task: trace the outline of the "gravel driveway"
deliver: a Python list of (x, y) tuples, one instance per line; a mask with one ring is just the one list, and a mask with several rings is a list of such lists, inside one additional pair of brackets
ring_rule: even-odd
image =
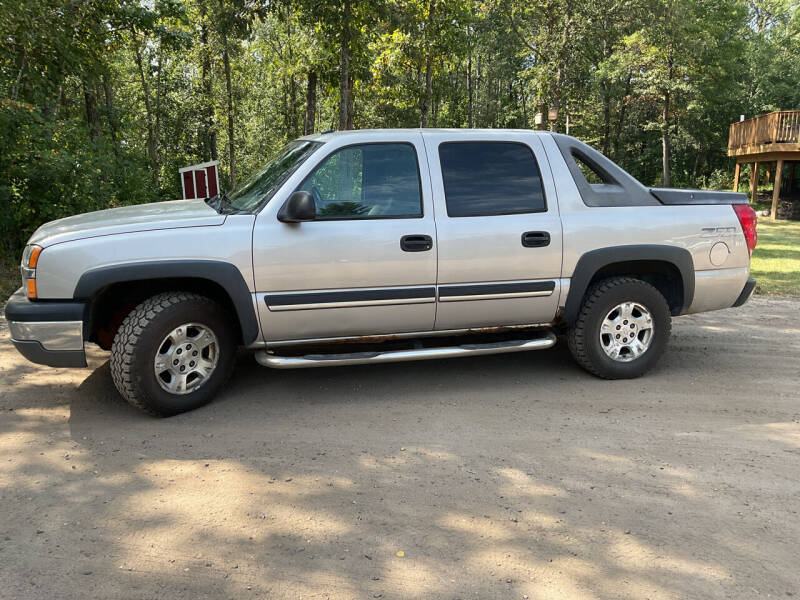
[(215, 404), (189, 414), (158, 421), (129, 408), (115, 393), (104, 352), (92, 351), (89, 370), (40, 370), (23, 360), (9, 344), (4, 319), (0, 333), (0, 599), (301, 598), (587, 598), (744, 598), (800, 596), (800, 300), (757, 297), (743, 308), (677, 319), (669, 351), (653, 374), (635, 381), (603, 382), (584, 373), (571, 362), (564, 344), (548, 351), (454, 360), (302, 371), (270, 371), (243, 354), (233, 380)]

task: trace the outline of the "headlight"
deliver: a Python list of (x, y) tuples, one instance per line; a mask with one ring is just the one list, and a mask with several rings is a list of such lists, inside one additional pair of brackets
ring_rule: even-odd
[(29, 245), (25, 247), (21, 263), (21, 272), (23, 284), (26, 287), (28, 299), (37, 299), (36, 276), (36, 266), (43, 247), (36, 245)]

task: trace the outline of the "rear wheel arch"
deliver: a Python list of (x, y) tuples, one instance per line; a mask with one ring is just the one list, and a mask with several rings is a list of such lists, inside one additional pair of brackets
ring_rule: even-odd
[(629, 245), (597, 249), (583, 254), (576, 265), (570, 282), (570, 286), (562, 318), (565, 324), (570, 325), (575, 322), (587, 291), (597, 282), (612, 277), (629, 277), (642, 280), (654, 286), (666, 299), (673, 316), (685, 313), (691, 304), (694, 296), (695, 281), (693, 260), (688, 250), (674, 246), (662, 245)]
[(168, 291), (181, 291), (199, 294), (214, 300), (234, 314), (238, 328), (237, 337), (240, 344), (248, 345), (257, 339), (259, 328), (250, 290), (239, 270), (232, 264), (220, 261), (199, 260), (195, 261), (160, 261), (129, 263), (92, 269), (83, 274), (77, 283), (73, 297), (89, 302), (85, 336), (105, 347), (109, 347), (118, 327), (130, 311), (142, 301), (156, 294)]

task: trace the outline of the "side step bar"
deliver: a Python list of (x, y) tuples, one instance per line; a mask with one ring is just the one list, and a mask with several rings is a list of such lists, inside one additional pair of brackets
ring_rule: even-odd
[(556, 342), (556, 336), (550, 331), (541, 337), (534, 339), (506, 341), (482, 344), (466, 344), (458, 346), (386, 351), (382, 352), (377, 351), (340, 354), (311, 354), (303, 356), (280, 356), (261, 349), (254, 354), (257, 362), (267, 367), (284, 369), (396, 362), (507, 353), (546, 349), (552, 347)]

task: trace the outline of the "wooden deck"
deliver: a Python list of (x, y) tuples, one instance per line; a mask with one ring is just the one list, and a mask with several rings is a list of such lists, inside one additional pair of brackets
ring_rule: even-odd
[(766, 176), (769, 180), (771, 166), (774, 162), (774, 181), (771, 214), (772, 219), (776, 218), (781, 189), (784, 185), (787, 192), (792, 193), (798, 186), (796, 175), (800, 161), (800, 110), (779, 111), (731, 124), (729, 131), (728, 156), (737, 158), (734, 177), (734, 189), (738, 190), (741, 164), (751, 163), (750, 191), (751, 203), (756, 196), (761, 165), (767, 167)]
[(750, 156), (754, 158), (760, 158), (765, 161), (771, 158), (756, 156), (765, 154), (772, 155), (795, 152), (800, 154), (800, 110), (775, 112), (732, 124), (729, 131), (728, 155), (734, 157)]

